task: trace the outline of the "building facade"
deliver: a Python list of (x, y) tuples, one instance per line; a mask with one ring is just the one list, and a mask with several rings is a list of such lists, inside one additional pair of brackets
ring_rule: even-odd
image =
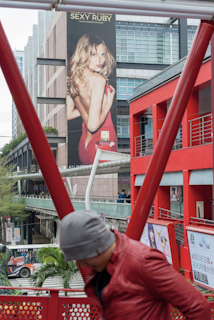
[[(17, 123), (18, 119), (16, 106), (15, 105), (13, 100), (12, 102), (12, 139), (18, 138), (17, 137), (17, 131), (18, 133), (17, 127)], [(20, 71), (22, 75), (23, 77), (24, 75), (24, 51), (16, 50), (13, 53)]]
[[(174, 237), (177, 241), (177, 247), (174, 247), (174, 251), (178, 252), (179, 262), (179, 267), (185, 270), (186, 277), (191, 278), (203, 286), (213, 288), (213, 275), (211, 251), (211, 247), (208, 243), (212, 243), (213, 239), (214, 217), (213, 202), (214, 198), (213, 185), (213, 130), (211, 88), (211, 66), (210, 49), (209, 46), (206, 55), (200, 70), (185, 112), (163, 175), (154, 200), (153, 207), (150, 213), (149, 223), (156, 226), (165, 226), (167, 222), (172, 224), (174, 229)], [(130, 101), (130, 124), (133, 129), (131, 133), (131, 170), (132, 204), (134, 204), (144, 180), (146, 172), (165, 119), (185, 62), (185, 58), (176, 63), (134, 90), (134, 95)], [(169, 237), (167, 246), (171, 246)], [(158, 242), (158, 232), (155, 238)]]
[[(116, 54), (116, 119), (118, 152), (130, 153), (130, 142), (129, 107), (127, 100), (133, 95), (133, 89), (157, 74), (162, 70), (179, 60), (182, 56), (186, 55), (191, 44), (198, 24), (197, 20), (176, 20), (168, 18), (158, 18), (124, 16), (116, 15), (115, 20)], [(29, 38), (28, 44), (25, 48), (25, 80), (41, 123), (43, 127), (53, 127), (57, 129), (59, 137), (65, 138), (66, 143), (58, 143), (55, 152), (56, 161), (59, 167), (69, 167), (68, 158), (68, 133), (67, 110), (65, 102), (66, 92), (66, 83), (68, 60), (67, 20), (70, 14), (62, 12), (53, 13), (45, 12), (39, 12), (38, 25), (33, 27), (33, 36)], [(117, 191), (125, 188), (128, 195), (130, 187), (130, 175), (126, 174), (120, 174), (119, 176), (105, 177), (109, 182), (104, 194), (111, 196), (117, 196)], [(84, 196), (85, 184), (85, 178), (73, 178), (72, 185), (78, 184), (77, 193)], [(17, 130), (18, 134), (24, 130), (19, 120)], [(94, 196), (100, 190), (99, 183), (98, 187), (94, 189)], [(39, 62), (38, 57), (45, 60)], [(112, 185), (116, 186), (113, 190), (112, 195)]]

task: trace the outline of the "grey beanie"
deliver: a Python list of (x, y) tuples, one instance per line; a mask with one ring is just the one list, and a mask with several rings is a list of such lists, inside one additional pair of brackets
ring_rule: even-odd
[(61, 220), (60, 227), (60, 249), (64, 252), (64, 256), (66, 261), (75, 260), (81, 260), (94, 257), (102, 253), (110, 247), (115, 241), (115, 234), (105, 226), (104, 222), (96, 212), (92, 210), (78, 210), (80, 211), (75, 211), (67, 215)]

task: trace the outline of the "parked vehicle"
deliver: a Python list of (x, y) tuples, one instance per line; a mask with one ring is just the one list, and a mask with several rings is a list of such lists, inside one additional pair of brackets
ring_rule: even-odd
[(26, 245), (9, 245), (6, 247), (10, 250), (11, 254), (10, 259), (8, 263), (8, 267), (7, 274), (8, 272), (8, 277), (12, 277), (17, 276), (23, 278), (27, 278), (36, 270), (43, 264), (38, 262), (36, 256), (37, 251), (41, 248), (54, 247), (58, 247), (58, 245), (56, 244), (28, 244)]

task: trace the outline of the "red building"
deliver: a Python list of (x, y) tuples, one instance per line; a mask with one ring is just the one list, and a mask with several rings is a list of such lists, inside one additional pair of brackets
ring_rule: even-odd
[[(213, 134), (211, 92), (211, 61), (209, 57), (204, 59), (196, 81), (174, 144), (151, 209), (149, 222), (158, 225), (164, 225), (167, 221), (174, 228), (177, 244), (173, 239), (173, 232), (169, 237), (170, 247), (176, 261), (178, 258), (179, 267), (184, 269), (186, 278), (192, 277), (192, 268), (194, 262), (191, 255), (189, 243), (191, 237), (194, 241), (195, 231), (201, 234), (200, 239), (207, 235), (207, 241), (213, 242), (213, 236), (208, 236), (214, 234), (213, 185)], [(176, 64), (168, 68), (135, 89), (134, 95), (130, 101), (131, 161), (131, 190), (133, 207), (142, 184), (165, 118), (170, 107), (170, 103), (186, 59), (182, 59)], [(207, 261), (208, 254), (202, 259), (205, 266), (201, 269), (210, 267)], [(199, 279), (199, 283), (212, 288), (214, 284), (208, 283)], [(203, 239), (198, 242), (202, 250), (203, 244)], [(193, 277), (197, 281), (197, 273)]]

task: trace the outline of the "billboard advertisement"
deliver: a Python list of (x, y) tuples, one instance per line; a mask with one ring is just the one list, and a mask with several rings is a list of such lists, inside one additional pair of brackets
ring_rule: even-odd
[(110, 14), (106, 14), (75, 12), (67, 13), (67, 95), (66, 100), (68, 128), (68, 166), (85, 165), (92, 164), (96, 153), (97, 149), (102, 149), (112, 151), (117, 151), (116, 120), (116, 59), (115, 61), (116, 49), (115, 16)]
[(188, 230), (187, 231), (189, 248), (193, 275), (193, 280), (198, 283), (207, 287), (214, 289), (214, 235)]
[(169, 238), (168, 227), (166, 226), (155, 224), (150, 223), (146, 223), (144, 230), (141, 237), (140, 241), (150, 247), (155, 248), (162, 252), (164, 254), (168, 261), (171, 265), (173, 264), (172, 259), (172, 255), (171, 251)]

